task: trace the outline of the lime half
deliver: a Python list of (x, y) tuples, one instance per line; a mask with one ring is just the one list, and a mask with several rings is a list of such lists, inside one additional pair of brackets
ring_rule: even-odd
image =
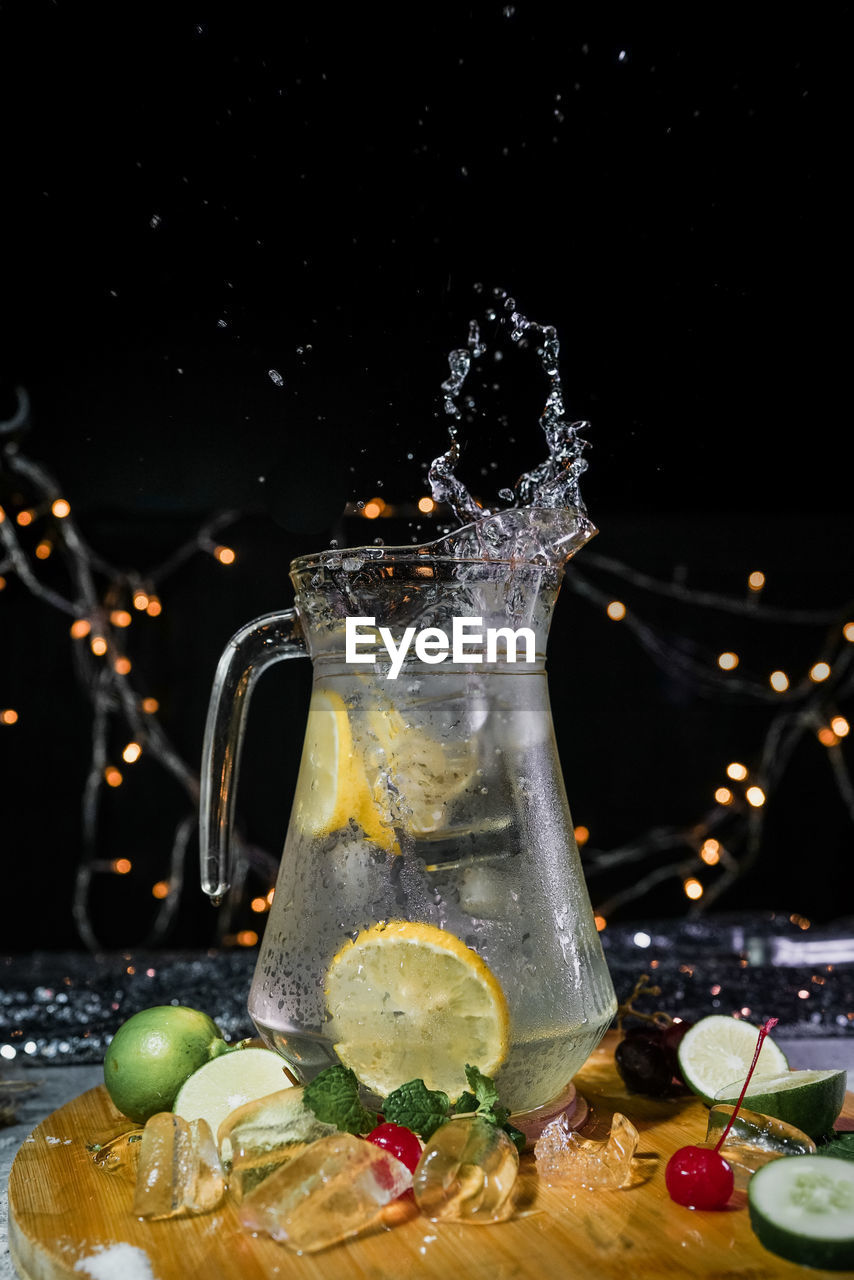
[[(750, 1068), (757, 1044), (758, 1028), (735, 1018), (713, 1014), (697, 1022), (684, 1036), (678, 1049), (678, 1061), (681, 1075), (688, 1087), (708, 1105), (729, 1100), (721, 1097), (719, 1091), (740, 1077), (743, 1082)], [(766, 1036), (757, 1062), (755, 1084), (760, 1085), (759, 1076), (780, 1076), (788, 1070), (788, 1060), (770, 1036)], [(752, 1104), (753, 1111), (762, 1109)]]
[[(814, 1140), (819, 1140), (830, 1132), (843, 1107), (847, 1081), (846, 1070), (789, 1070), (777, 1076), (754, 1078), (746, 1090), (745, 1103), (751, 1109), (793, 1125)], [(735, 1104), (745, 1081), (743, 1077), (723, 1087), (716, 1096), (717, 1103)]]
[(187, 1120), (206, 1118), (215, 1136), (224, 1119), (239, 1107), (249, 1102), (290, 1087), (292, 1082), (285, 1073), (286, 1064), (280, 1055), (270, 1049), (250, 1047), (235, 1049), (207, 1063), (192, 1074), (181, 1087), (172, 1110)]

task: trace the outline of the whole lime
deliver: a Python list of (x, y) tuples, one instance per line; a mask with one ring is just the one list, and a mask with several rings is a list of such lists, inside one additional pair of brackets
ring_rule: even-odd
[(116, 1108), (130, 1119), (142, 1124), (157, 1112), (171, 1110), (178, 1092), (185, 1080), (200, 1066), (223, 1053), (229, 1048), (216, 1024), (207, 1014), (187, 1006), (154, 1006), (136, 1013), (120, 1026), (109, 1046), (104, 1061), (104, 1078), (107, 1091)]

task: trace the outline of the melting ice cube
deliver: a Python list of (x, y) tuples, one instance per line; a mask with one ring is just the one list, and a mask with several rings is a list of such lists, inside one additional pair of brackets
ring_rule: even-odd
[(204, 1213), (216, 1208), (224, 1194), (225, 1183), (215, 1143), (208, 1122), (203, 1119), (188, 1121), (170, 1111), (155, 1114), (147, 1121), (142, 1135), (133, 1210), (136, 1216), (146, 1218), (161, 1218)]
[(627, 1117), (617, 1111), (613, 1117), (610, 1133), (606, 1141), (598, 1141), (581, 1137), (564, 1123), (563, 1115), (547, 1126), (535, 1145), (535, 1156), (538, 1172), (548, 1183), (572, 1183), (587, 1187), (616, 1188), (624, 1186), (631, 1180), (633, 1159), (639, 1138), (638, 1131)]
[(337, 1133), (312, 1143), (305, 1152), (276, 1171), (242, 1201), (239, 1214), (242, 1225), (250, 1231), (266, 1234), (297, 1252), (314, 1252), (357, 1234), (372, 1224), (386, 1205), (412, 1186), (412, 1174), (401, 1162), (378, 1146), (346, 1133)]

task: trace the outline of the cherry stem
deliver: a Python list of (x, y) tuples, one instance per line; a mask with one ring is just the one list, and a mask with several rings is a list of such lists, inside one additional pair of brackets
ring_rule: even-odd
[(743, 1101), (752, 1076), (756, 1067), (763, 1043), (767, 1035), (777, 1024), (779, 1020), (775, 1018), (768, 1018), (759, 1029), (757, 1043), (752, 1062), (743, 1085), (735, 1107), (727, 1124), (713, 1150), (718, 1153), (726, 1138), (735, 1120)]

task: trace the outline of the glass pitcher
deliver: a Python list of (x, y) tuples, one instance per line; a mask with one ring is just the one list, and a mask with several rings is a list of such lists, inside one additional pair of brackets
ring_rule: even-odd
[(282, 861), (248, 1003), (258, 1031), (304, 1081), (339, 1059), (352, 1068), (374, 1098), (416, 1076), (456, 1097), (466, 1089), (466, 1062), (495, 1077), (503, 1102), (516, 1113), (541, 1107), (559, 1094), (599, 1041), (615, 1014), (616, 1002), (583, 878), (552, 727), (545, 666), (547, 632), (567, 559), (596, 530), (575, 511), (512, 509), (425, 546), (324, 551), (292, 562), (295, 608), (255, 619), (234, 636), (219, 662), (208, 716), (202, 767), (201, 846), (203, 888), (217, 902), (228, 888), (236, 773), (249, 698), (258, 675), (274, 662), (307, 654), (315, 667), (306, 736)]

